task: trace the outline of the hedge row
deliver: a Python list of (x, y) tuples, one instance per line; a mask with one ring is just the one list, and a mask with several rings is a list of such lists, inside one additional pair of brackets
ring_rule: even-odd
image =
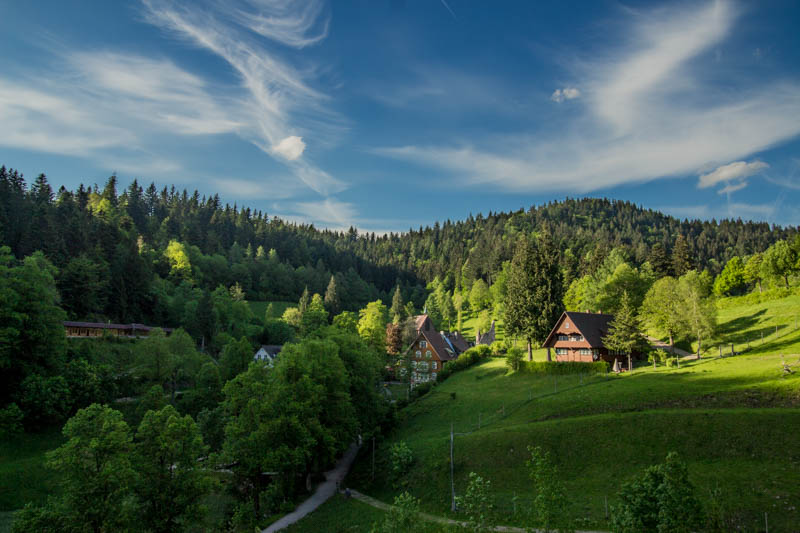
[(492, 350), (489, 346), (483, 345), (478, 345), (467, 350), (461, 354), (455, 359), (445, 363), (443, 368), (437, 375), (437, 382), (442, 382), (448, 378), (453, 372), (463, 370), (492, 356)]
[(519, 370), (522, 373), (559, 375), (578, 374), (604, 374), (608, 372), (609, 366), (607, 362), (603, 361), (591, 362), (554, 362), (522, 361)]

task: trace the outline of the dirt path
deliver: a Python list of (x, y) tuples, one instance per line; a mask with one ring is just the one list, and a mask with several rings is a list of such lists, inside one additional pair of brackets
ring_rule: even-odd
[[(386, 511), (392, 510), (393, 506), (391, 505), (351, 489), (351, 496), (356, 499), (373, 507)], [(466, 522), (459, 521), (433, 515), (426, 513), (419, 513), (420, 518), (426, 521), (449, 525), (456, 525), (462, 527), (469, 526)], [(497, 532), (520, 533), (532, 532), (537, 533), (544, 533), (543, 530), (527, 529), (510, 526), (495, 526), (492, 530)], [(575, 530), (574, 533), (609, 533), (604, 531), (597, 531)]]
[[(651, 344), (652, 348), (657, 349), (661, 349), (667, 352), (671, 351), (670, 345), (653, 337), (647, 337), (647, 341)], [(684, 358), (691, 357), (693, 358), (697, 356), (682, 349), (675, 347), (674, 352), (675, 354)]]
[(263, 533), (270, 533), (279, 531), (293, 524), (315, 510), (332, 496), (336, 492), (338, 483), (342, 481), (347, 474), (358, 452), (359, 446), (354, 443), (350, 447), (332, 470), (325, 473), (326, 481), (319, 485), (313, 495), (306, 500), (291, 513), (286, 515), (261, 532)]

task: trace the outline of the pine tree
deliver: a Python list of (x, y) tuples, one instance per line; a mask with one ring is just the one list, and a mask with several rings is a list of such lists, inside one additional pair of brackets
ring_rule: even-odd
[(662, 277), (670, 274), (672, 267), (671, 262), (664, 247), (660, 243), (656, 243), (652, 248), (649, 255), (648, 260), (654, 272), (660, 277)]
[(634, 310), (626, 290), (623, 294), (620, 308), (609, 325), (609, 330), (607, 334), (603, 339), (604, 345), (610, 350), (620, 352), (628, 355), (630, 365), (630, 357), (635, 353), (641, 353), (647, 350), (648, 345), (643, 335), (640, 321)]
[(311, 297), (308, 290), (308, 286), (305, 286), (304, 290), (298, 303), (298, 309), (301, 314), (307, 309), (311, 302)]
[(405, 317), (405, 309), (402, 295), (399, 283), (395, 289), (392, 301), (390, 312), (391, 317), (394, 324), (399, 324)]
[(679, 235), (675, 243), (672, 253), (672, 269), (675, 276), (678, 278), (693, 268), (693, 262), (689, 252), (689, 250), (687, 242), (683, 235)]
[(336, 282), (335, 275), (332, 274), (324, 296), (324, 304), (331, 317), (339, 314), (341, 310), (341, 304)]
[(562, 312), (563, 288), (562, 274), (558, 262), (558, 255), (548, 234), (545, 230), (534, 247), (526, 238), (520, 240), (511, 265), (505, 314), (505, 328), (512, 336), (519, 335), (528, 342), (528, 359), (532, 360), (532, 343), (542, 344)]

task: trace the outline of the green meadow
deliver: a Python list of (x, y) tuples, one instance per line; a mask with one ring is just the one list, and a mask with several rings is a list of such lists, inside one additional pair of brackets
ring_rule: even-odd
[[(530, 445), (542, 446), (553, 454), (569, 496), (563, 507), (577, 527), (607, 529), (606, 506), (612, 510), (621, 484), (642, 472), (647, 466), (663, 461), (668, 452), (677, 450), (686, 462), (699, 498), (707, 508), (721, 507), (732, 525), (749, 531), (762, 527), (766, 511), (772, 531), (791, 531), (800, 521), (800, 364), (793, 375), (783, 375), (782, 362), (792, 363), (800, 360), (800, 331), (794, 329), (794, 314), (800, 311), (800, 296), (759, 303), (727, 301), (720, 311), (717, 344), (733, 342), (739, 355), (719, 358), (715, 344), (710, 343), (704, 359), (682, 361), (680, 368), (639, 364), (632, 373), (588, 376), (549, 376), (509, 373), (502, 359), (493, 359), (456, 374), (402, 411), (396, 433), (378, 446), (375, 479), (372, 475), (370, 448), (357, 463), (348, 481), (359, 490), (389, 503), (403, 489), (421, 499), (424, 511), (443, 516), (450, 515), (450, 428), (454, 428), (454, 478), (456, 494), (464, 490), (469, 473), (474, 471), (491, 481), (498, 524), (524, 525), (524, 510), (533, 494), (525, 465)], [(396, 441), (406, 441), (416, 457), (410, 472), (400, 480), (389, 479), (388, 448)], [(746, 339), (758, 335), (758, 340), (747, 349)], [(760, 341), (760, 331), (766, 332), (763, 345)]]

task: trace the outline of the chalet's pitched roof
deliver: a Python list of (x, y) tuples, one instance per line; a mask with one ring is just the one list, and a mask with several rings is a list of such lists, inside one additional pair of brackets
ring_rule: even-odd
[(429, 320), (429, 316), (426, 314), (421, 314), (423, 315), (418, 315), (414, 317), (415, 323), (415, 327), (418, 332), (422, 329), (426, 321)]
[(553, 339), (560, 324), (567, 318), (573, 324), (575, 329), (581, 333), (590, 346), (599, 348), (604, 346), (602, 339), (608, 332), (610, 322), (614, 319), (614, 315), (598, 313), (568, 312), (565, 311), (554, 326), (543, 345), (546, 346), (550, 344)]
[(465, 351), (469, 348), (469, 344), (465, 338), (457, 331), (453, 332), (448, 332), (444, 333), (445, 338), (455, 350), (457, 354), (463, 353)]
[(268, 354), (273, 358), (278, 355), (282, 349), (283, 345), (261, 345), (258, 351), (264, 350)]
[(448, 342), (446, 342), (441, 333), (432, 328), (428, 330), (423, 329), (419, 331), (414, 343), (408, 348), (407, 353), (420, 338), (424, 338), (435, 351), (443, 362), (456, 358), (458, 354), (451, 348)]

